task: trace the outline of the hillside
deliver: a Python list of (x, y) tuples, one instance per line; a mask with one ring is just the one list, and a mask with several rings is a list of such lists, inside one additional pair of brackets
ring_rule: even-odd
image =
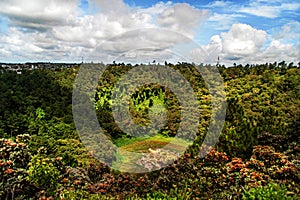
[[(174, 92), (167, 88), (157, 84), (149, 84), (139, 88), (130, 96), (129, 111), (133, 120), (123, 121), (129, 130), (133, 129), (133, 122), (140, 125), (140, 132), (133, 130), (137, 135), (130, 135), (120, 128), (114, 119), (111, 99), (117, 83), (127, 72), (140, 66), (117, 64), (108, 65), (96, 88), (93, 103), (98, 121), (107, 137), (118, 147), (118, 151), (105, 146), (100, 147), (106, 150), (100, 157), (110, 159), (113, 168), (108, 167), (94, 157), (98, 153), (87, 149), (83, 142), (85, 135), (79, 135), (73, 120), (72, 105), (72, 94), (79, 67), (49, 70), (45, 69), (23, 70), (21, 74), (0, 68), (0, 174), (2, 181), (0, 188), (1, 199), (104, 199), (108, 198), (191, 199), (245, 199), (258, 197), (284, 199), (300, 197), (300, 132), (300, 68), (292, 63), (288, 64), (284, 62), (258, 65), (240, 65), (229, 67), (219, 66), (218, 69), (224, 82), (226, 97), (226, 118), (218, 141), (214, 148), (209, 149), (205, 157), (199, 157), (200, 148), (212, 120), (211, 94), (203, 78), (193, 65), (188, 63), (166, 64), (184, 77), (190, 84), (197, 99), (197, 105), (190, 110), (200, 123), (195, 125), (193, 120), (188, 120), (180, 126), (182, 104)], [(161, 128), (155, 126), (150, 128), (148, 135), (146, 128), (151, 122), (151, 114), (158, 121), (163, 121), (160, 114), (164, 109), (166, 118), (165, 123)], [(164, 160), (169, 166), (160, 169), (155, 164), (156, 160)], [(182, 125), (185, 131), (178, 140), (173, 139)], [(128, 152), (147, 153), (133, 158)], [(97, 149), (97, 141), (91, 140), (88, 145)], [(141, 170), (145, 173), (126, 173)], [(170, 143), (166, 151), (160, 150)], [(182, 83), (174, 81), (178, 88)], [(178, 152), (184, 152), (177, 160)], [(192, 132), (197, 137), (190, 139)]]

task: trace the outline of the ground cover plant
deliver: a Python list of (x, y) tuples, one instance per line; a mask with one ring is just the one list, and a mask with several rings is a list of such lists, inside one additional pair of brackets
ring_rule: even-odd
[[(258, 65), (239, 65), (226, 68), (220, 65), (218, 68), (224, 80), (227, 102), (226, 121), (217, 145), (213, 148), (206, 148), (208, 154), (204, 157), (197, 156), (211, 118), (210, 95), (202, 78), (193, 65), (188, 63), (165, 64), (181, 73), (190, 83), (198, 98), (199, 124), (195, 139), (191, 142), (181, 139), (173, 140), (180, 123), (180, 103), (172, 91), (159, 85), (151, 84), (138, 88), (131, 98), (129, 103), (131, 118), (142, 127), (150, 123), (151, 114), (158, 117), (162, 108), (168, 116), (162, 129), (147, 135), (132, 136), (121, 130), (113, 119), (111, 97), (114, 86), (123, 74), (136, 66), (121, 64), (110, 64), (99, 82), (93, 101), (99, 122), (106, 133), (119, 148), (131, 152), (147, 153), (135, 158), (128, 157), (123, 151), (118, 152), (113, 162), (114, 169), (109, 168), (93, 157), (93, 152), (86, 149), (76, 131), (72, 116), (72, 91), (78, 68), (24, 71), (21, 75), (1, 68), (0, 79), (0, 179), (0, 199), (152, 199), (300, 199), (300, 149), (299, 145), (300, 115), (300, 67), (293, 64), (281, 62)], [(148, 169), (150, 173), (133, 174), (121, 172), (133, 168), (140, 167)], [(167, 167), (154, 171), (150, 170), (158, 168), (155, 164), (158, 159), (160, 163), (170, 163)], [(183, 155), (177, 155), (186, 145), (190, 145)], [(183, 125), (189, 131), (189, 123)], [(168, 149), (162, 149), (172, 142)]]

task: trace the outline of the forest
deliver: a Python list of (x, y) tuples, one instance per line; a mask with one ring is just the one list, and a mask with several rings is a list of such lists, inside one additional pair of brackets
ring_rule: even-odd
[[(218, 141), (213, 148), (208, 148), (205, 156), (199, 156), (203, 141), (210, 124), (212, 115), (211, 96), (202, 76), (192, 63), (166, 63), (159, 67), (169, 67), (181, 74), (190, 84), (196, 94), (199, 123), (195, 132), (196, 137), (192, 141), (183, 139), (173, 140), (179, 128), (181, 104), (175, 94), (169, 88), (156, 84), (149, 84), (137, 89), (130, 99), (130, 114), (133, 120), (141, 129), (150, 123), (149, 112), (158, 115), (163, 107), (166, 114), (165, 124), (160, 130), (145, 134), (129, 135), (116, 124), (112, 110), (112, 97), (115, 86), (123, 75), (140, 65), (118, 63), (108, 64), (97, 85), (92, 101), (98, 121), (105, 134), (120, 150), (142, 153), (140, 157), (129, 157), (123, 151), (115, 152), (109, 148), (102, 157), (108, 156), (113, 167), (109, 167), (94, 156), (95, 152), (90, 151), (82, 141), (84, 135), (79, 135), (74, 122), (72, 110), (72, 95), (74, 86), (80, 67), (49, 70), (45, 69), (23, 70), (21, 75), (0, 67), (0, 176), (0, 199), (39, 199), (43, 200), (58, 199), (105, 199), (300, 199), (300, 64), (282, 62), (250, 65), (217, 66), (224, 83), (226, 95), (226, 118)], [(187, 121), (184, 125), (188, 133), (193, 122)], [(148, 169), (142, 173), (130, 173), (141, 169)], [(132, 128), (132, 120), (123, 122)], [(167, 167), (156, 166), (157, 160)], [(168, 149), (160, 150), (167, 145)], [(183, 155), (177, 154), (184, 151)]]

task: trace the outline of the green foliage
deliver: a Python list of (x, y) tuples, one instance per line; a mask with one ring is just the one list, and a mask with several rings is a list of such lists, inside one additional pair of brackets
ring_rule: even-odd
[(122, 136), (124, 137), (117, 138), (113, 140), (115, 145), (119, 147), (128, 145), (139, 141), (143, 141), (147, 139), (148, 138), (140, 138), (134, 137), (130, 137)]
[[(62, 119), (72, 123), (69, 118), (72, 118), (71, 100), (72, 96), (71, 90), (75, 76), (73, 73), (65, 73), (66, 69), (59, 72), (55, 72), (56, 75), (53, 75), (54, 72), (45, 70), (35, 70), (33, 71), (25, 71), (22, 75), (18, 75), (10, 71), (5, 71), (0, 74), (0, 105), (2, 105), (0, 108), (0, 120), (5, 123), (0, 123), (0, 129), (11, 136), (15, 136), (23, 133), (30, 132), (30, 119), (36, 119), (35, 115), (41, 118), (45, 117), (46, 121), (52, 118), (62, 118)], [(68, 81), (68, 86), (66, 89), (64, 84), (59, 84), (56, 79), (58, 75), (63, 75)]]
[(43, 109), (39, 108), (36, 110), (36, 116), (37, 120), (41, 120), (45, 117), (45, 113)]
[[(171, 91), (166, 90), (166, 88), (153, 84), (149, 84), (139, 88), (132, 94), (129, 104), (129, 110), (134, 122), (139, 125), (143, 132), (147, 131), (153, 135), (158, 133), (151, 130), (146, 130), (146, 125), (150, 125), (150, 120), (149, 115), (152, 115), (152, 118), (157, 119), (157, 121), (162, 121), (162, 113), (167, 110), (167, 121), (164, 128), (159, 132), (163, 134), (168, 133), (167, 135), (174, 135), (178, 128), (178, 123), (180, 115), (179, 109), (179, 105), (175, 96)], [(103, 77), (108, 76), (113, 78), (109, 79), (102, 78), (99, 83), (97, 90), (95, 106), (97, 113), (98, 119), (103, 129), (114, 138), (122, 137), (126, 134), (120, 130), (114, 121), (111, 111), (112, 107), (112, 99), (111, 101), (113, 91), (122, 93), (117, 99), (123, 99), (126, 88), (130, 84), (129, 82), (125, 88), (116, 88), (115, 85), (118, 79), (131, 68), (123, 68), (123, 66), (114, 66), (107, 69)], [(119, 116), (124, 119), (125, 113), (118, 112)], [(128, 129), (131, 128), (129, 119), (123, 123), (128, 123)], [(142, 137), (146, 135), (138, 135)], [(156, 127), (152, 127), (154, 130)]]
[[(295, 111), (299, 110), (300, 101), (297, 97), (299, 89), (299, 69), (294, 67), (287, 68), (283, 74), (277, 63), (261, 65), (247, 65), (244, 67), (240, 65), (232, 68), (219, 68), (221, 73), (225, 79), (225, 85), (227, 97), (227, 113), (225, 125), (217, 147), (219, 150), (227, 152), (230, 156), (240, 156), (245, 158), (250, 156), (252, 147), (259, 142), (257, 138), (262, 132), (270, 132), (273, 134), (282, 135), (286, 134), (294, 121)], [(138, 89), (132, 96), (130, 106), (131, 115), (136, 124), (145, 125), (150, 124), (149, 115), (150, 107), (156, 103), (158, 105), (164, 105), (167, 113), (167, 119), (165, 125), (160, 133), (170, 136), (174, 136), (177, 132), (180, 120), (180, 108), (175, 95), (166, 89), (155, 85), (147, 85)], [(131, 67), (117, 66), (112, 65), (108, 68), (103, 79), (100, 80), (95, 104), (98, 111), (97, 114), (101, 125), (113, 138), (124, 137), (124, 133), (116, 126), (111, 113), (111, 96), (113, 89), (122, 90), (122, 88), (113, 88), (119, 78), (132, 68)], [(199, 102), (200, 116), (199, 114), (200, 123), (197, 132), (198, 138), (195, 142), (201, 144), (202, 141), (210, 122), (211, 112), (210, 95), (200, 75), (193, 66), (187, 63), (181, 63), (174, 65), (169, 65), (183, 75), (191, 84), (196, 93)], [(183, 124), (185, 128), (190, 126), (187, 124)], [(291, 104), (285, 104), (288, 100)]]
[(30, 138), (30, 136), (25, 134), (23, 135), (18, 135), (15, 141), (8, 139), (0, 138), (0, 177), (1, 181), (0, 186), (0, 199), (14, 199), (14, 197), (20, 197), (18, 196), (28, 197), (32, 195), (31, 193), (35, 191), (35, 188), (28, 188), (30, 185), (26, 179), (27, 175), (26, 171), (27, 171), (28, 166), (27, 166), (31, 158), (31, 155), (28, 148), (27, 143)]
[(51, 195), (53, 195), (55, 190), (60, 186), (59, 182), (60, 172), (57, 168), (53, 163), (53, 160), (46, 157), (45, 156), (46, 150), (45, 148), (41, 148), (37, 154), (33, 156), (29, 164), (27, 165), (29, 166), (28, 173), (28, 180), (33, 183), (38, 187), (46, 189), (49, 193)]
[(87, 166), (92, 162), (96, 161), (92, 158), (91, 158), (89, 153), (82, 143), (78, 140), (72, 139), (61, 139), (57, 140), (57, 146), (56, 150), (54, 154), (54, 157), (62, 157), (62, 158), (64, 162), (67, 166), (75, 167), (80, 166), (80, 167)]
[(267, 199), (280, 200), (295, 199), (287, 196), (287, 190), (285, 186), (283, 185), (279, 185), (272, 183), (274, 184), (268, 184), (268, 186), (266, 187), (259, 186), (259, 187), (249, 189), (248, 191), (244, 191), (242, 198), (242, 199), (247, 200), (260, 200)]
[[(280, 70), (274, 69), (272, 70), (264, 69), (264, 66), (259, 66), (250, 69), (255, 73), (260, 70), (264, 71), (259, 75), (248, 74), (225, 81), (225, 85), (227, 96), (227, 104), (228, 102), (226, 121), (223, 131), (218, 144), (218, 149), (226, 152), (233, 156), (240, 156), (244, 158), (249, 157), (251, 151), (249, 151), (253, 146), (258, 144), (259, 140), (257, 139), (260, 134), (264, 132), (268, 132), (274, 135), (279, 135), (283, 136), (287, 134), (294, 121), (300, 106), (299, 98), (296, 98), (295, 94), (299, 90), (298, 85), (293, 83), (295, 82), (290, 79), (299, 80), (299, 69), (294, 68), (288, 69), (285, 74), (281, 74)], [(247, 70), (242, 68), (240, 72)], [(288, 104), (284, 103), (286, 102), (291, 102)], [(227, 71), (228, 69), (223, 70)]]
[[(0, 142), (0, 172), (1, 178), (0, 189), (1, 199), (17, 199), (44, 198), (84, 199), (139, 199), (143, 198), (154, 199), (219, 199), (264, 198), (283, 199), (291, 197), (299, 198), (300, 192), (299, 131), (300, 107), (299, 92), (300, 70), (292, 65), (282, 62), (259, 65), (236, 66), (229, 68), (219, 67), (220, 73), (224, 77), (228, 107), (225, 126), (216, 149), (210, 149), (205, 157), (196, 157), (211, 119), (211, 106), (210, 95), (201, 76), (193, 65), (187, 63), (167, 64), (179, 72), (189, 81), (197, 96), (199, 107), (199, 127), (196, 131), (197, 137), (185, 155), (166, 168), (146, 174), (123, 174), (110, 169), (92, 157), (96, 152), (88, 152), (81, 142), (74, 126), (72, 115), (72, 91), (77, 69), (69, 69), (53, 71), (38, 70), (30, 72), (26, 71), (21, 75), (6, 71), (0, 72), (0, 133), (2, 138)], [(130, 137), (120, 130), (114, 121), (111, 110), (111, 93), (120, 77), (133, 67), (129, 65), (110, 65), (100, 80), (95, 97), (95, 106), (98, 119), (105, 132), (117, 146), (129, 151), (140, 152), (148, 152), (149, 148), (155, 149), (163, 147), (172, 140), (178, 129), (180, 121), (180, 105), (175, 95), (166, 88), (154, 84), (141, 87), (130, 97), (130, 112), (134, 122), (143, 126), (149, 124), (151, 114), (157, 115), (161, 111), (166, 111), (167, 118), (165, 126), (156, 135), (139, 137)], [(104, 145), (105, 155), (115, 164), (114, 150)], [(170, 150), (182, 149), (182, 145), (190, 143), (183, 140), (177, 140)], [(182, 126), (189, 132), (190, 121)], [(92, 139), (90, 145), (96, 147), (100, 145)], [(117, 157), (126, 161), (125, 156), (119, 154)], [(168, 158), (167, 154), (153, 159)], [(21, 133), (29, 133), (30, 135), (16, 136)], [(81, 137), (88, 137), (89, 133), (83, 133)], [(44, 146), (47, 151), (43, 152), (39, 149)], [(143, 157), (147, 161), (153, 162), (150, 158)], [(210, 147), (204, 147), (202, 153)]]

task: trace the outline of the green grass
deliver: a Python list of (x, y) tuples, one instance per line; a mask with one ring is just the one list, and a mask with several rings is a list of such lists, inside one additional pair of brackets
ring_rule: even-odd
[(141, 153), (149, 153), (148, 148), (155, 149), (162, 148), (169, 143), (168, 150), (180, 152), (185, 151), (186, 148), (190, 143), (182, 139), (167, 137), (160, 134), (151, 137), (135, 138), (120, 138), (113, 141), (119, 148), (116, 157), (117, 157), (117, 161), (113, 163), (113, 168), (122, 171), (126, 171), (134, 169), (138, 170), (139, 166), (134, 163), (140, 158), (141, 158), (142, 154), (138, 154), (133, 156), (130, 152)]
[(138, 138), (134, 137), (130, 138), (126, 137), (120, 137), (122, 138), (113, 139), (113, 143), (118, 147), (120, 147), (128, 145), (136, 142), (143, 141), (149, 138), (150, 137)]
[(190, 144), (181, 139), (166, 137), (165, 137), (161, 135), (156, 135), (156, 136), (145, 139), (140, 141), (136, 141), (123, 146), (121, 148), (128, 151), (135, 152), (142, 152), (147, 153), (149, 148), (154, 149), (163, 148), (163, 147), (171, 142), (173, 142), (169, 145), (168, 149), (176, 151), (176, 150), (180, 151), (184, 150), (187, 145), (189, 145)]
[[(118, 147), (122, 147), (127, 148), (124, 146), (135, 145), (143, 145), (143, 141), (150, 144), (150, 143), (146, 141), (159, 142), (163, 142), (168, 143), (172, 142), (175, 145), (186, 146), (192, 143), (190, 143), (182, 139), (170, 137), (165, 136), (161, 134), (157, 134), (151, 137), (150, 136), (137, 138), (135, 137), (130, 138), (128, 137), (116, 138), (118, 139), (113, 140), (113, 143)], [(163, 144), (163, 146), (160, 145), (156, 147), (154, 146), (150, 146), (147, 148), (162, 148), (162, 147), (167, 144)]]

